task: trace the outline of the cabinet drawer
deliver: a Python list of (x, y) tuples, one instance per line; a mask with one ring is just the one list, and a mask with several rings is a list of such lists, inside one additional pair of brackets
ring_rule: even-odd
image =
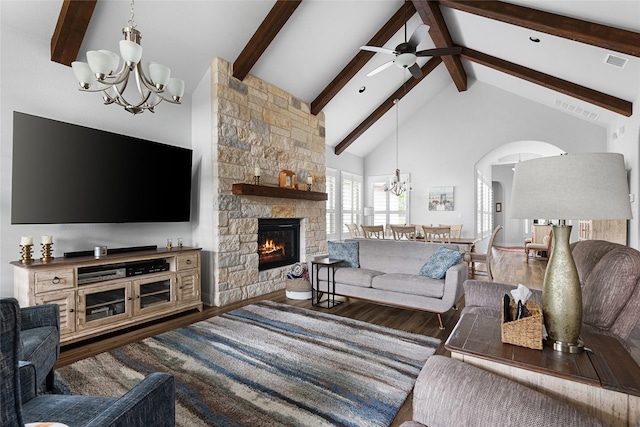
[(35, 273), (35, 289), (36, 293), (48, 292), (51, 291), (65, 289), (74, 287), (74, 269), (57, 269), (55, 270), (40, 271)]
[(187, 255), (179, 255), (177, 258), (177, 271), (190, 269), (199, 268), (199, 254), (191, 254)]

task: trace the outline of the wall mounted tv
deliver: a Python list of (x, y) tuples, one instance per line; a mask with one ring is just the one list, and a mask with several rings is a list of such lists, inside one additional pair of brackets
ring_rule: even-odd
[(107, 223), (151, 222), (181, 222), (190, 221), (192, 150), (163, 144), (30, 115), (14, 111), (11, 219), (12, 224)]

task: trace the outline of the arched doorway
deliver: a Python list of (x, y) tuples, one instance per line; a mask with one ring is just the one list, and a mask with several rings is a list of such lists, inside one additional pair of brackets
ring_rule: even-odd
[[(514, 165), (518, 162), (540, 157), (559, 155), (565, 152), (555, 145), (544, 142), (527, 140), (508, 143), (494, 149), (484, 155), (474, 166), (476, 180), (482, 180), (491, 184), (492, 195), (483, 198), (479, 193), (483, 187), (476, 182), (474, 186), (476, 194), (476, 237), (484, 240), (479, 246), (480, 253), (486, 249), (487, 239), (494, 227), (502, 224), (503, 230), (496, 238), (496, 243), (511, 246), (523, 245), (524, 237), (529, 232), (525, 228), (525, 220), (511, 219), (509, 211)], [(490, 211), (491, 224), (482, 223), (482, 215), (487, 215), (487, 207)], [(484, 200), (490, 200), (489, 206), (482, 206)], [(494, 188), (500, 189), (495, 193), (500, 199), (494, 197)], [(500, 212), (496, 212), (496, 207), (500, 208)]]

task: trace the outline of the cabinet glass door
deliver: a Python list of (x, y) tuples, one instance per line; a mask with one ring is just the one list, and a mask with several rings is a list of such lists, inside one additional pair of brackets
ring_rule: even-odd
[(171, 308), (175, 305), (174, 288), (175, 276), (172, 274), (158, 277), (134, 281), (135, 300), (134, 309), (135, 314), (139, 314), (149, 312), (161, 311), (167, 308)]
[(80, 329), (98, 326), (104, 324), (122, 320), (124, 318), (130, 317), (130, 282), (85, 288), (78, 289), (79, 302), (78, 325)]

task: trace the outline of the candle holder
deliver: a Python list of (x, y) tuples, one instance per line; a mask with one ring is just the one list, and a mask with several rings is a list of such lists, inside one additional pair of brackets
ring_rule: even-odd
[(307, 190), (310, 191), (312, 190), (312, 184), (307, 184)]
[(256, 185), (260, 185), (260, 176), (254, 176), (253, 180), (253, 184)]
[(20, 245), (21, 249), (21, 262), (24, 264), (30, 263), (33, 261), (32, 257), (32, 253), (33, 245), (31, 244), (29, 245)]
[(178, 249), (182, 249), (183, 247), (183, 242), (182, 238), (178, 238)]
[(172, 239), (167, 239), (167, 244), (166, 248), (169, 250), (171, 250), (173, 248)]
[(52, 249), (53, 243), (41, 243), (42, 248), (41, 249), (42, 256), (41, 261), (44, 262), (48, 262), (54, 259), (52, 255), (53, 250)]

